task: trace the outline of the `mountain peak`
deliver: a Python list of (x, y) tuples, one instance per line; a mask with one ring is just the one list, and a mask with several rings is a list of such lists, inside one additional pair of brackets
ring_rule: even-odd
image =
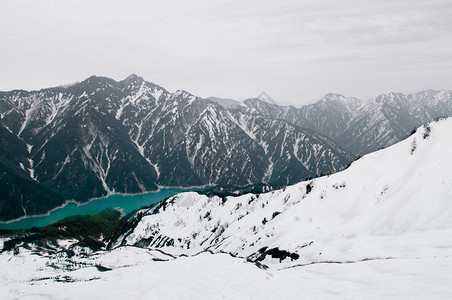
[(134, 73), (132, 73), (123, 80), (121, 82), (127, 85), (133, 82), (138, 82), (140, 83), (144, 81), (144, 79), (143, 78), (139, 76)]
[(270, 102), (264, 99), (260, 98), (248, 98), (250, 99), (246, 99), (242, 102), (249, 106), (252, 105), (274, 105), (272, 106), (278, 105), (273, 102)]
[(208, 97), (207, 100), (218, 103), (219, 104), (225, 108), (232, 108), (232, 109), (237, 107), (241, 104), (239, 101), (232, 99), (223, 98), (215, 97)]
[(134, 73), (131, 74), (125, 78), (125, 80), (130, 79), (136, 79), (140, 77), (136, 74)]
[(347, 98), (346, 97), (340, 94), (330, 93), (326, 94), (320, 101), (324, 102), (327, 101), (338, 101), (338, 100), (342, 101)]
[(102, 76), (93, 75), (81, 82), (87, 84), (99, 83), (106, 82), (110, 82), (114, 81), (114, 80), (108, 77)]
[(143, 78), (134, 73), (131, 74), (124, 79), (123, 81), (130, 81), (143, 80)]

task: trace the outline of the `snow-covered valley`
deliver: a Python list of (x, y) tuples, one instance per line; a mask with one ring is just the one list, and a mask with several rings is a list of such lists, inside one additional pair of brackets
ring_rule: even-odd
[(92, 252), (74, 245), (75, 241), (59, 241), (52, 251), (31, 245), (0, 254), (0, 294), (7, 298), (59, 298), (78, 299), (82, 298), (209, 299), (298, 299), (302, 298), (437, 299), (450, 299), (452, 295), (452, 182), (450, 150), (452, 146), (452, 119), (443, 119), (420, 127), (414, 134), (396, 145), (362, 157), (342, 172), (289, 186), (284, 189), (258, 195), (250, 194), (234, 197), (209, 197), (192, 192), (176, 195), (161, 205), (139, 211), (132, 219), (130, 229), (109, 241), (111, 246), (108, 250)]

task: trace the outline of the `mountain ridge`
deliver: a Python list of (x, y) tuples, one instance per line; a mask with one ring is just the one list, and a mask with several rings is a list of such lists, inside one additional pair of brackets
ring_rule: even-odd
[[(277, 185), (297, 182), (303, 179), (337, 171), (347, 164), (351, 159), (350, 155), (333, 142), (316, 133), (299, 127), (285, 120), (271, 120), (260, 115), (243, 118), (248, 114), (225, 109), (217, 103), (197, 97), (183, 90), (171, 93), (163, 88), (136, 75), (132, 75), (119, 82), (106, 77), (92, 76), (77, 84), (64, 88), (52, 88), (35, 91), (0, 92), (1, 124), (25, 143), (30, 150), (27, 168), (37, 182), (49, 185), (61, 192), (63, 198), (82, 202), (94, 197), (101, 197), (116, 193), (139, 193), (155, 190), (159, 186), (199, 186), (209, 184), (234, 185), (240, 186), (269, 181)], [(317, 164), (307, 163), (318, 158)]]
[(366, 101), (333, 93), (327, 94), (317, 102), (298, 108), (291, 106), (281, 106), (256, 98), (237, 103), (218, 99), (203, 99), (182, 90), (171, 93), (162, 87), (146, 81), (135, 73), (120, 81), (116, 81), (107, 77), (93, 76), (73, 85), (32, 91), (16, 90), (9, 92), (0, 92), (0, 124), (26, 146), (29, 153), (15, 159), (10, 150), (11, 161), (30, 173), (30, 178), (58, 190), (64, 199), (74, 199), (81, 202), (93, 197), (101, 197), (116, 193), (139, 193), (155, 190), (159, 186), (198, 186), (214, 184), (243, 186), (258, 183), (285, 185), (324, 174), (334, 173), (347, 165), (354, 157), (386, 147), (407, 136), (413, 128), (436, 117), (452, 115), (452, 91), (428, 90), (406, 95), (401, 93), (388, 93)]
[(364, 100), (353, 97), (346, 97), (339, 94), (329, 93), (316, 102), (297, 108), (293, 106), (280, 106), (255, 99), (242, 102), (248, 105), (243, 110), (254, 113), (258, 113), (265, 116), (282, 119), (299, 126), (311, 129), (332, 139), (344, 149), (356, 157), (365, 154), (384, 148), (395, 143), (410, 133), (415, 128), (438, 117), (452, 116), (452, 90), (435, 90), (431, 89), (409, 94), (393, 93), (382, 94), (372, 99)]

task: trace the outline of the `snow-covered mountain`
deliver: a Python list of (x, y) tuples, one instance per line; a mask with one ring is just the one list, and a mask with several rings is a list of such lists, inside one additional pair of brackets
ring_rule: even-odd
[(352, 97), (347, 97), (337, 94), (327, 94), (316, 103), (304, 106), (298, 110), (297, 118), (292, 121), (302, 126), (310, 128), (327, 136), (333, 139), (337, 138), (338, 135), (347, 129), (354, 118), (358, 110), (365, 105), (365, 101)]
[[(355, 162), (346, 170), (332, 175), (303, 182), (272, 193), (225, 198), (200, 196), (196, 193), (183, 193), (173, 197), (163, 205), (139, 212), (140, 222), (129, 232), (117, 239), (116, 245), (137, 245), (159, 248), (174, 255), (186, 254), (190, 255), (205, 251), (226, 252), (255, 261), (273, 263), (270, 257), (273, 252), (288, 256), (280, 260), (290, 266), (325, 261), (346, 260), (380, 259), (404, 255), (413, 256), (424, 250), (421, 245), (410, 253), (401, 253), (405, 244), (398, 244), (397, 240), (407, 238), (410, 243), (418, 243), (415, 237), (423, 238), (432, 231), (452, 231), (452, 174), (449, 169), (452, 120), (444, 120), (420, 127), (413, 136), (387, 149), (367, 155)], [(392, 246), (387, 248), (389, 242)]]
[(452, 116), (452, 91), (448, 90), (427, 90), (412, 94), (392, 93), (381, 95), (367, 102), (357, 110), (356, 109), (354, 115), (347, 128), (334, 138), (336, 142), (353, 154), (361, 155), (367, 153), (392, 145), (408, 135), (413, 129), (424, 123), (429, 122), (438, 117)]
[(263, 115), (272, 118), (282, 119), (301, 127), (311, 129), (332, 139), (350, 153), (356, 156), (372, 152), (386, 147), (399, 141), (408, 135), (413, 129), (438, 117), (452, 116), (452, 90), (428, 90), (410, 94), (394, 93), (384, 94), (366, 101), (351, 97), (335, 94), (328, 94), (315, 103), (298, 108), (290, 106), (280, 106), (268, 103), (258, 99), (252, 99), (244, 101), (246, 108), (242, 108), (245, 112)]
[(0, 125), (0, 199), (0, 211), (2, 211), (2, 216), (0, 219), (14, 219), (17, 215), (16, 211), (24, 215), (43, 214), (55, 207), (59, 206), (64, 202), (63, 198), (49, 187), (38, 183), (32, 177), (34, 175), (24, 168), (30, 163), (28, 159), (29, 153), (26, 144), (11, 133), (7, 129)]
[(122, 297), (126, 295), (164, 298), (239, 298), (272, 299), (279, 297), (298, 299), (302, 297), (327, 298), (335, 297), (366, 298), (425, 298), (446, 299), (451, 296), (452, 238), (452, 174), (449, 167), (452, 163), (449, 153), (452, 146), (452, 119), (442, 119), (420, 127), (410, 137), (386, 149), (366, 155), (341, 172), (307, 181), (265, 194), (249, 194), (236, 197), (209, 197), (192, 192), (176, 195), (160, 205), (139, 211), (129, 219), (130, 226), (105, 242), (109, 244), (111, 250), (92, 253), (76, 245), (77, 240), (59, 240), (56, 245), (48, 244), (53, 250), (49, 253), (38, 247), (23, 245), (0, 256), (1, 293), (10, 297), (37, 295), (54, 296), (66, 289), (68, 297), (78, 298), (87, 295)]
[(351, 121), (355, 116), (357, 111), (366, 103), (362, 100), (337, 94), (327, 94), (317, 102), (312, 104), (306, 105), (300, 108), (292, 106), (280, 106), (274, 103), (270, 103), (256, 98), (248, 99), (243, 102), (243, 106), (239, 107), (242, 111), (251, 114), (257, 114), (274, 119), (281, 119), (304, 128), (309, 128), (330, 138), (334, 139), (340, 134), (348, 128)]
[[(413, 94), (390, 93), (367, 101), (335, 94), (328, 94), (318, 102), (299, 108), (278, 105), (259, 99), (248, 99), (242, 102), (218, 98), (202, 99), (184, 91), (171, 92), (136, 75), (132, 75), (118, 82), (108, 78), (93, 76), (81, 82), (66, 86), (35, 91), (22, 91), (0, 92), (0, 142), (9, 145), (3, 156), (14, 173), (27, 173), (38, 190), (41, 185), (45, 195), (49, 188), (58, 196), (50, 207), (55, 207), (70, 199), (82, 202), (90, 198), (104, 196), (114, 193), (138, 193), (154, 190), (159, 186), (200, 186), (208, 184), (239, 186), (260, 183), (279, 185), (293, 184), (302, 180), (336, 172), (348, 164), (354, 157), (386, 147), (407, 136), (414, 128), (439, 116), (452, 116), (452, 91), (425, 91)], [(49, 206), (38, 205), (32, 201), (22, 201), (18, 192), (10, 204), (0, 207), (0, 219), (5, 220), (47, 211)], [(12, 179), (11, 184), (19, 191), (23, 190)]]
[[(227, 109), (215, 102), (199, 98), (185, 91), (170, 92), (135, 75), (131, 75), (120, 83), (108, 78), (94, 76), (73, 85), (28, 92), (19, 90), (0, 93), (0, 123), (28, 152), (19, 157), (11, 157), (11, 164), (29, 173), (32, 179), (59, 192), (62, 198), (81, 201), (114, 193), (139, 193), (157, 189), (157, 185), (168, 186), (199, 186), (209, 184), (233, 185), (238, 186), (256, 183), (287, 184), (323, 174), (334, 172), (344, 167), (352, 158), (347, 152), (326, 137), (283, 120), (270, 119), (262, 115), (254, 115)], [(7, 213), (16, 217), (35, 213), (25, 204), (23, 209)], [(0, 216), (5, 215), (0, 208)]]

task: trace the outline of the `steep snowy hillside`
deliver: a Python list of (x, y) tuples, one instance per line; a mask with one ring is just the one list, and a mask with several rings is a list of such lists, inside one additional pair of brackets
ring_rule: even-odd
[(140, 212), (140, 216), (145, 215), (135, 228), (117, 240), (116, 245), (135, 245), (158, 248), (173, 254), (195, 254), (203, 251), (226, 252), (265, 264), (272, 264), (271, 256), (279, 257), (284, 266), (292, 266), (329, 261), (356, 261), (374, 259), (411, 258), (428, 255), (430, 251), (441, 257), (450, 254), (452, 230), (452, 174), (449, 168), (452, 162), (449, 154), (451, 146), (452, 120), (444, 120), (420, 127), (413, 136), (387, 149), (370, 154), (353, 163), (350, 168), (339, 173), (305, 182), (266, 194), (222, 198), (201, 196), (195, 193), (184, 193), (173, 197), (163, 206)]
[(364, 156), (342, 172), (293, 185), (281, 190), (259, 195), (248, 194), (239, 197), (211, 198), (195, 193), (182, 193), (153, 208), (140, 210), (129, 222), (132, 227), (111, 242), (113, 250), (93, 252), (75, 245), (76, 240), (58, 240), (57, 245), (47, 244), (51, 251), (25, 243), (14, 251), (3, 252), (0, 258), (0, 293), (6, 297), (47, 296), (63, 295), (73, 299), (87, 296), (122, 297), (155, 297), (161, 299), (192, 299), (209, 298), (258, 299), (335, 298), (339, 297), (381, 299), (419, 298), (447, 299), (451, 297), (452, 263), (452, 179), (450, 150), (452, 146), (452, 119), (429, 123), (421, 127), (409, 138), (389, 148)]

